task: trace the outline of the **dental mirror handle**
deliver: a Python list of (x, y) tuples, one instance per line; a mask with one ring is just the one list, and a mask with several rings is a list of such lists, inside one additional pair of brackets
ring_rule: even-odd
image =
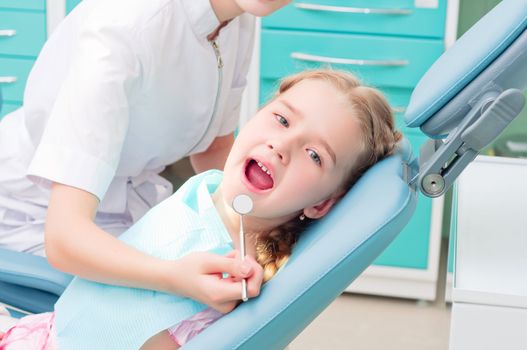
[[(240, 194), (235, 197), (232, 204), (233, 209), (240, 215), (240, 224), (239, 237), (241, 256), (241, 260), (244, 261), (245, 260), (246, 252), (245, 237), (243, 227), (243, 215), (250, 213), (252, 211), (253, 205), (252, 199), (246, 194)], [(242, 299), (244, 302), (248, 300), (247, 282), (244, 277), (242, 280)]]
[[(240, 227), (239, 236), (241, 253), (241, 257), (242, 261), (245, 261), (246, 252), (245, 241), (245, 237), (243, 227), (243, 215), (240, 215)], [(241, 282), (242, 282), (242, 299), (245, 303), (248, 299), (247, 282), (245, 278), (243, 278)]]

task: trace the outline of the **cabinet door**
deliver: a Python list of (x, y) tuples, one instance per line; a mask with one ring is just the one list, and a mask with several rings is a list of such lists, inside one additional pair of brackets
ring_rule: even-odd
[(0, 56), (0, 83), (2, 90), (2, 94), (4, 101), (11, 102), (21, 102), (22, 100), (26, 81), (35, 59), (28, 59), (4, 57)]
[(383, 86), (413, 88), (428, 68), (443, 53), (443, 44), (441, 40), (379, 36), (308, 32), (296, 32), (292, 31), (263, 29), (261, 36), (261, 77), (265, 79), (277, 79), (295, 72), (307, 69), (330, 65), (336, 68), (350, 70), (367, 84), (378, 87)]
[(446, 6), (447, 0), (418, 1), (412, 0), (350, 0), (346, 1), (336, 0), (295, 0), (292, 4), (262, 20), (264, 27), (271, 28), (280, 28), (298, 30), (311, 30), (329, 32), (361, 33), (419, 37), (440, 38), (444, 36), (445, 28)]
[(17, 9), (32, 10), (36, 10), (45, 11), (46, 5), (46, 0), (0, 0), (0, 9), (4, 8), (9, 9)]
[(46, 39), (46, 14), (43, 12), (39, 12), (16, 10), (0, 10), (0, 54), (6, 55), (23, 56), (29, 56), (36, 57), (40, 51)]

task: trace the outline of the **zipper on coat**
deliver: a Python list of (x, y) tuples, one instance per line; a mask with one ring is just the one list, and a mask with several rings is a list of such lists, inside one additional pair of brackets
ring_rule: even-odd
[(204, 132), (197, 143), (190, 149), (189, 153), (195, 148), (199, 145), (206, 135), (215, 117), (217, 111), (219, 98), (220, 98), (221, 90), (223, 75), (223, 62), (220, 50), (218, 45), (215, 39), (209, 41), (215, 53), (218, 72), (218, 77), (217, 90), (213, 107), (212, 113), (206, 128)]
[(218, 44), (217, 44), (216, 40), (213, 40), (209, 42), (211, 43), (217, 59), (217, 65), (220, 70), (223, 68), (223, 62), (221, 56), (221, 52), (220, 52)]

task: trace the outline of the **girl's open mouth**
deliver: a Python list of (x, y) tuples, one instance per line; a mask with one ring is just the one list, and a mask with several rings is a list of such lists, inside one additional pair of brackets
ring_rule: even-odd
[(266, 190), (272, 188), (274, 184), (274, 181), (269, 170), (260, 162), (254, 159), (250, 159), (247, 163), (245, 170), (245, 174), (247, 178), (251, 185), (260, 190)]

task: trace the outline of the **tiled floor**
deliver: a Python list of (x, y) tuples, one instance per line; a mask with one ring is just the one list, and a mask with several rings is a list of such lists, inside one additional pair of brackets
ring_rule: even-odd
[(290, 350), (317, 350), (321, 349), (342, 350), (346, 349), (387, 350), (446, 350), (448, 346), (448, 339), (450, 315), (450, 307), (438, 302), (429, 304), (406, 300), (358, 295), (354, 294), (348, 294), (340, 297), (334, 302), (309, 326), (291, 343)]

